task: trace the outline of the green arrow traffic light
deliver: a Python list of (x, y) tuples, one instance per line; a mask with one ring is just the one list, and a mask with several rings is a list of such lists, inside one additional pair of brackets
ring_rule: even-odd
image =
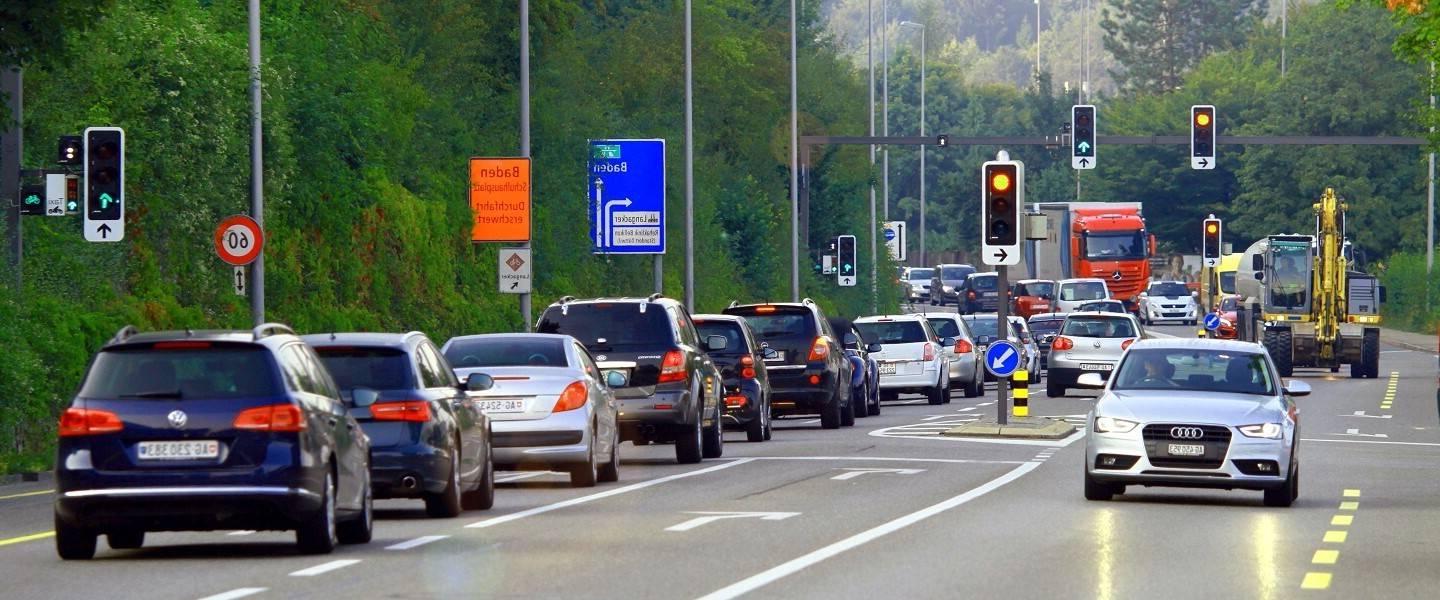
[(101, 193), (99, 197), (100, 207), (102, 210), (108, 208), (110, 204), (114, 202), (114, 199), (107, 193)]

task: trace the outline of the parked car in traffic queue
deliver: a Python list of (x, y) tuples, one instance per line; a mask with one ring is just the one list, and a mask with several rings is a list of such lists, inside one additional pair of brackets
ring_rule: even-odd
[(968, 275), (957, 291), (959, 298), (959, 312), (963, 314), (972, 314), (997, 311), (1000, 302), (1004, 301), (998, 282), (998, 274), (991, 272), (973, 273)]
[(1139, 295), (1138, 307), (1141, 320), (1146, 324), (1152, 324), (1167, 322), (1175, 322), (1192, 326), (1196, 325), (1201, 317), (1201, 311), (1195, 298), (1183, 281), (1152, 281)]
[(923, 314), (936, 334), (942, 339), (954, 339), (954, 343), (943, 347), (949, 367), (951, 386), (961, 388), (965, 397), (970, 398), (981, 396), (984, 390), (984, 370), (980, 348), (975, 339), (966, 321), (957, 313), (928, 312)]
[(906, 296), (907, 302), (912, 303), (930, 300), (930, 290), (934, 269), (926, 267), (914, 267), (904, 269), (901, 283), (906, 286)]
[(976, 272), (976, 268), (968, 264), (940, 264), (933, 267), (930, 289), (930, 304), (943, 306), (949, 303), (959, 304), (960, 300), (959, 290), (969, 274)]
[(745, 318), (731, 315), (701, 314), (692, 318), (702, 338), (717, 336), (725, 338), (725, 347), (707, 351), (720, 370), (723, 379), (726, 423), (742, 428), (750, 442), (762, 442), (772, 438), (771, 413), (771, 389), (765, 359), (766, 353), (774, 355), (775, 351), (761, 346)]
[(867, 416), (878, 416), (881, 411), (881, 403), (879, 387), (879, 371), (878, 362), (872, 351), (877, 345), (867, 342), (861, 332), (854, 326), (853, 322), (848, 322), (846, 329), (842, 330), (842, 343), (848, 356), (859, 359), (858, 365), (863, 365), (864, 370), (863, 387)]
[(936, 336), (927, 319), (919, 314), (862, 317), (854, 323), (869, 343), (879, 365), (881, 398), (890, 402), (897, 399), (900, 393), (910, 392), (924, 394), (929, 404), (936, 405), (949, 402), (951, 389), (948, 364), (940, 347), (947, 341), (953, 344), (955, 340), (941, 340)]
[(1110, 299), (1111, 295), (1107, 284), (1104, 279), (1094, 278), (1076, 278), (1059, 280), (1056, 285), (1056, 298), (1052, 305), (1054, 313), (1067, 313), (1076, 312), (1081, 304), (1094, 301)]
[(1028, 319), (1038, 314), (1051, 312), (1052, 302), (1055, 296), (1055, 282), (1051, 280), (1039, 279), (1025, 279), (1012, 284), (1010, 292), (1010, 302), (1011, 314)]
[[(1019, 366), (1028, 372), (1031, 382), (1039, 382), (1042, 378), (1040, 357), (1038, 355), (1038, 347), (1026, 329), (1024, 319), (1017, 317), (1008, 317), (1009, 327), (1005, 338), (1019, 349), (1020, 356)], [(998, 314), (980, 314), (963, 316), (974, 336), (982, 360), (991, 345), (999, 339)], [(987, 369), (984, 373), (985, 381), (995, 381), (996, 377)]]
[(1144, 336), (1144, 331), (1135, 316), (1128, 314), (1102, 313), (1069, 313), (1060, 332), (1051, 343), (1046, 391), (1048, 397), (1063, 397), (1068, 389), (1075, 386), (1082, 373), (1096, 373), (1107, 380), (1124, 350)]
[(1059, 313), (1039, 313), (1028, 318), (1027, 323), (1040, 354), (1041, 367), (1048, 370), (1048, 357), (1053, 339), (1061, 331), (1066, 315)]
[(722, 313), (743, 317), (750, 325), (763, 346), (774, 350), (776, 354), (766, 357), (766, 366), (772, 389), (771, 409), (774, 416), (819, 414), (822, 428), (833, 429), (854, 424), (851, 393), (852, 364), (845, 354), (840, 339), (831, 327), (827, 317), (818, 305), (808, 297), (797, 303), (740, 304), (733, 301)]

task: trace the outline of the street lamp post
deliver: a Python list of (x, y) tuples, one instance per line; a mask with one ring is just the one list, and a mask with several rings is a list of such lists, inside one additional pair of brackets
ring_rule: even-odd
[[(889, 137), (888, 119), (889, 115), (888, 104), (889, 98), (888, 75), (889, 57), (888, 34), (888, 7), (890, 0), (882, 0), (882, 91), (882, 135)], [(882, 149), (882, 195), (884, 220), (889, 221), (889, 212), (888, 157), (889, 151), (887, 147)]]
[[(922, 144), (919, 148), (919, 182), (920, 210), (919, 233), (919, 249), (920, 265), (927, 265), (926, 244), (926, 147)], [(919, 133), (921, 137), (925, 136), (926, 104), (925, 100), (926, 82), (926, 25), (903, 20), (901, 25), (919, 27), (921, 35), (920, 39), (921, 53), (920, 98), (920, 120)]]
[[(876, 191), (874, 183), (870, 179), (869, 188), (869, 204), (872, 264), (871, 275), (871, 312), (878, 312), (878, 255), (876, 211)], [(868, 91), (869, 97), (868, 104), (869, 114), (868, 135), (873, 137), (875, 133), (875, 85), (873, 53), (873, 0), (867, 0), (867, 61), (869, 82)], [(876, 155), (876, 147), (872, 144), (869, 148), (870, 171), (873, 177)]]
[(797, 45), (796, 0), (790, 0), (790, 7), (790, 168), (790, 183), (792, 251), (792, 301), (799, 302), (800, 298), (799, 267), (799, 212), (798, 183), (798, 110), (797, 85)]

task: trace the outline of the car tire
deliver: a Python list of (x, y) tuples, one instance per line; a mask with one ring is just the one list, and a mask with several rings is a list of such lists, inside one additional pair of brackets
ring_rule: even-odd
[(880, 393), (881, 401), (888, 402), (893, 402), (898, 401), (899, 397), (899, 392), (892, 390), (882, 390)]
[(981, 396), (984, 391), (983, 377), (978, 375), (972, 376), (971, 381), (966, 384), (964, 388), (964, 397), (969, 398), (975, 398)]
[(301, 522), (296, 530), (296, 541), (299, 551), (303, 554), (315, 555), (332, 553), (338, 541), (336, 519), (335, 480), (333, 472), (327, 470), (322, 491), (321, 507)]
[(337, 524), (337, 541), (342, 544), (362, 544), (369, 543), (373, 537), (373, 523), (374, 519), (373, 494), (370, 481), (364, 483), (364, 497), (362, 501), (362, 509), (360, 514), (349, 520)]
[(62, 560), (89, 560), (94, 557), (97, 545), (97, 533), (89, 529), (72, 525), (57, 515), (54, 519), (55, 541), (57, 553)]
[(1298, 497), (1299, 489), (1299, 475), (1297, 466), (1292, 465), (1290, 475), (1282, 487), (1264, 490), (1264, 505), (1268, 507), (1290, 507)]
[(856, 390), (852, 390), (852, 395), (851, 404), (855, 419), (860, 419), (870, 417), (870, 407), (868, 389), (868, 385), (863, 385)]
[(849, 388), (847, 401), (840, 409), (840, 425), (843, 427), (850, 427), (854, 426), (856, 417), (855, 413), (856, 409), (855, 404), (856, 400), (853, 393), (853, 388)]
[(926, 390), (927, 401), (929, 405), (939, 405), (943, 403), (947, 394), (946, 386), (941, 385), (937, 385)]
[(764, 407), (762, 411), (762, 415), (764, 419), (764, 440), (767, 441), (771, 440), (773, 435), (773, 417), (771, 413), (769, 398), (767, 395), (764, 402)]
[(719, 408), (717, 407), (712, 426), (706, 430), (704, 436), (702, 444), (702, 457), (711, 459), (723, 457), (723, 451), (724, 442), (723, 433), (723, 419)]
[(1046, 395), (1050, 398), (1056, 398), (1065, 396), (1066, 392), (1066, 387), (1062, 385), (1052, 377), (1046, 381)]
[(1086, 472), (1084, 476), (1084, 495), (1087, 500), (1094, 501), (1108, 501), (1112, 499), (1116, 492), (1113, 486), (1096, 481)]
[(765, 441), (765, 430), (764, 413), (758, 410), (756, 416), (746, 423), (745, 429), (748, 442), (756, 443)]
[(109, 547), (116, 550), (122, 550), (137, 549), (142, 547), (145, 539), (145, 531), (132, 529), (123, 529), (109, 532), (106, 536)]
[(587, 455), (586, 462), (578, 465), (572, 465), (569, 469), (571, 487), (578, 488), (587, 488), (596, 486), (598, 478), (598, 466), (596, 461), (595, 450), (596, 441), (592, 428), (591, 441), (587, 448)]
[(427, 516), (434, 518), (452, 518), (458, 516), (461, 512), (461, 493), (459, 459), (460, 450), (458, 444), (451, 451), (451, 463), (446, 485), (441, 492), (434, 494), (426, 493), (424, 497)]
[(822, 429), (837, 429), (841, 427), (841, 414), (842, 410), (841, 401), (837, 390), (822, 407), (820, 415)]
[(619, 444), (618, 439), (611, 444), (610, 459), (599, 467), (598, 474), (598, 481), (608, 483), (617, 482), (619, 479)]
[(867, 409), (869, 416), (879, 416), (881, 412), (880, 395), (878, 389), (875, 389), (873, 394), (867, 394), (867, 397), (873, 399), (873, 403), (869, 403)]
[(463, 510), (486, 510), (493, 507), (495, 495), (495, 485), (493, 453), (488, 450), (481, 478), (475, 489), (464, 493), (461, 497), (461, 506)]
[(695, 414), (695, 424), (683, 431), (676, 441), (676, 459), (678, 464), (694, 464), (702, 461), (702, 420), (699, 414)]

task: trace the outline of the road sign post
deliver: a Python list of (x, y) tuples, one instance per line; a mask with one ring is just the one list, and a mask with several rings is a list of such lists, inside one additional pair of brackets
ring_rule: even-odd
[(83, 137), (83, 158), (84, 180), (82, 191), (84, 196), (83, 229), (85, 239), (90, 242), (118, 242), (124, 238), (124, 130), (116, 127), (91, 127), (84, 130)]
[(856, 239), (854, 235), (840, 235), (837, 241), (837, 274), (838, 284), (843, 287), (852, 287), (856, 285), (857, 279), (856, 250)]
[(1079, 170), (1090, 170), (1096, 168), (1096, 111), (1094, 105), (1074, 105), (1072, 109), (1072, 129), (1071, 146), (1072, 168)]
[(617, 140), (590, 140), (589, 183), (592, 254), (646, 254), (663, 255), (666, 251), (665, 141), (659, 139), (637, 140)]
[(905, 221), (890, 221), (883, 224), (884, 235), (887, 247), (893, 260), (899, 261), (903, 261), (907, 260), (907, 228)]
[(530, 294), (532, 289), (531, 248), (502, 248), (498, 254), (498, 284), (500, 293), (517, 294)]
[(264, 234), (259, 224), (247, 215), (234, 215), (221, 221), (214, 231), (214, 245), (218, 255), (222, 261), (235, 266), (242, 266), (254, 262), (261, 254), (264, 242)]

